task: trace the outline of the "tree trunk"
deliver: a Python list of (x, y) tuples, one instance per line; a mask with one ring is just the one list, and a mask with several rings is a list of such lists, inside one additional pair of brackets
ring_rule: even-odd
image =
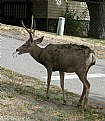
[[(88, 2), (86, 2), (88, 7), (90, 18), (90, 22), (88, 36), (91, 37), (96, 38), (105, 39), (105, 0), (88, 0)], [(100, 1), (102, 2), (99, 2)]]

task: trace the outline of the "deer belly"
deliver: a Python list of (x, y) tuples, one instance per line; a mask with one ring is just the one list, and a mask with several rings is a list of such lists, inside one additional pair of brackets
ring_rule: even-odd
[(75, 72), (75, 67), (73, 65), (73, 67), (67, 64), (65, 65), (66, 64), (62, 64), (58, 63), (60, 64), (56, 63), (54, 64), (53, 65), (53, 71), (61, 71), (70, 73)]

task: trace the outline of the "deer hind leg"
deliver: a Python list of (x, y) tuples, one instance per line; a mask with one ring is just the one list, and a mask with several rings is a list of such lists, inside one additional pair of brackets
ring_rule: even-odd
[(83, 92), (80, 98), (79, 103), (81, 103), (84, 97), (84, 103), (83, 107), (84, 111), (86, 111), (89, 98), (90, 82), (89, 84), (89, 80), (88, 82), (87, 77), (86, 73), (80, 72), (82, 73), (77, 73), (77, 75), (78, 75), (80, 79), (83, 84), (84, 87)]
[(78, 107), (82, 105), (81, 104), (84, 98), (86, 91), (85, 86), (83, 86), (83, 91), (78, 103), (77, 107), (78, 105)]
[(60, 71), (59, 71), (60, 77), (60, 84), (62, 89), (63, 99), (63, 104), (67, 103), (66, 102), (66, 98), (64, 92), (64, 72)]
[[(86, 91), (86, 89), (84, 85), (83, 86), (83, 91), (78, 103), (77, 107), (78, 105), (78, 107), (82, 105), (81, 104), (84, 98)], [(88, 70), (86, 73), (86, 77), (87, 79), (87, 74)]]
[(52, 69), (47, 69), (47, 89), (46, 94), (46, 98), (49, 99), (49, 91), (51, 79), (52, 71)]
[(87, 84), (85, 97), (84, 102), (84, 111), (86, 111), (89, 98), (89, 96), (90, 84), (86, 77), (85, 78)]

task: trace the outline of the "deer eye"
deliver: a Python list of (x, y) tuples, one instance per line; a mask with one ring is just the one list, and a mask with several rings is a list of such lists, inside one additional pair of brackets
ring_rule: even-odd
[(23, 47), (27, 47), (26, 43), (25, 45), (24, 43)]

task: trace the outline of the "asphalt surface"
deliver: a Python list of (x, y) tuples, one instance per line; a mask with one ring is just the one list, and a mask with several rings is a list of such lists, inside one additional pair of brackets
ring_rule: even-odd
[[(38, 63), (28, 54), (24, 54), (20, 56), (18, 54), (17, 58), (16, 55), (12, 55), (16, 48), (17, 48), (23, 44), (24, 42), (19, 40), (2, 36), (1, 35), (1, 40), (0, 45), (1, 43), (1, 48), (0, 50), (2, 50), (1, 59), (1, 66), (14, 71), (22, 74), (27, 75), (34, 77), (36, 77), (44, 81), (46, 81), (46, 74), (47, 76), (46, 69), (42, 65)], [(99, 59), (97, 59), (96, 64), (95, 66), (91, 67), (91, 69), (89, 71), (88, 78), (91, 85), (90, 93), (90, 97), (91, 97), (98, 100), (103, 102), (104, 104), (105, 102), (105, 60)], [(82, 84), (79, 80), (74, 73), (72, 74), (66, 74), (65, 79), (65, 89), (66, 89), (71, 92), (78, 93), (76, 94), (81, 94), (82, 90)], [(53, 72), (53, 74), (51, 84), (59, 86), (60, 84), (59, 77), (59, 73), (57, 72)]]

